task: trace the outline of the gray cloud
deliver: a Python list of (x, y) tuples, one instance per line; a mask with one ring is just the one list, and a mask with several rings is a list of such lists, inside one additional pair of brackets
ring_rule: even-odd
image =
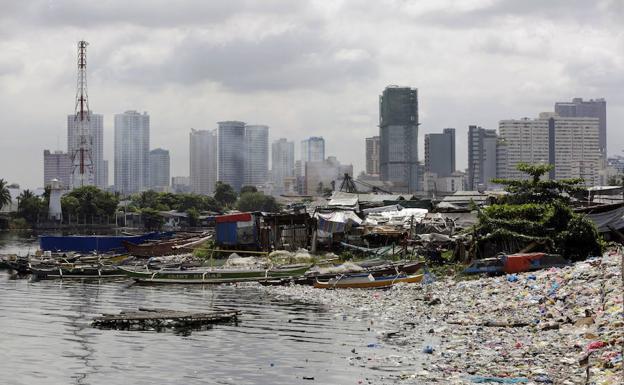
[(122, 81), (144, 85), (152, 85), (160, 83), (169, 83), (194, 84), (205, 81), (213, 82), (234, 90), (243, 91), (294, 89), (360, 80), (376, 76), (378, 64), (371, 53), (361, 48), (337, 45), (323, 38), (316, 32), (306, 28), (292, 30), (258, 39), (238, 39), (224, 43), (203, 40), (194, 34), (189, 35), (176, 45), (162, 62), (150, 63), (140, 62), (135, 66), (118, 69), (109, 64), (104, 67), (112, 69), (107, 75), (117, 78)]

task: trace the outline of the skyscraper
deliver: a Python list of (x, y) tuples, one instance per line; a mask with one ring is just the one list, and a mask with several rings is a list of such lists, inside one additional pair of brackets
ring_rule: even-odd
[(129, 194), (143, 191), (149, 187), (149, 146), (150, 124), (149, 116), (146, 111), (142, 114), (136, 111), (127, 111), (122, 114), (115, 115), (115, 158), (114, 165), (115, 173), (114, 177), (115, 181), (115, 190), (123, 194)]
[(477, 190), (481, 184), (485, 189), (494, 187), (491, 180), (497, 177), (497, 149), (498, 137), (495, 129), (486, 129), (477, 126), (471, 125), (468, 132), (468, 190)]
[(448, 177), (455, 172), (455, 128), (445, 128), (442, 133), (425, 134), (425, 172), (434, 173), (439, 177)]
[(150, 169), (149, 176), (150, 183), (149, 184), (150, 188), (155, 189), (163, 189), (169, 186), (170, 180), (170, 156), (169, 151), (161, 148), (160, 148), (149, 151), (149, 165)]
[(190, 142), (190, 181), (191, 191), (198, 194), (211, 195), (214, 193), (214, 189), (217, 178), (217, 166), (218, 162), (217, 153), (218, 146), (217, 139), (217, 134), (215, 130), (198, 130), (192, 129), (189, 136)]
[(373, 176), (378, 176), (380, 172), (380, 136), (374, 136), (372, 137), (365, 138), (366, 174)]
[(301, 158), (302, 162), (321, 161), (325, 160), (325, 143), (324, 138), (320, 137), (311, 137), (306, 139), (301, 142)]
[[(108, 184), (107, 172), (103, 157), (103, 116), (99, 114), (94, 114), (89, 111), (87, 128), (90, 150), (91, 161), (93, 166), (94, 180), (95, 185), (101, 188), (106, 188)], [(68, 153), (70, 157), (80, 148), (80, 127), (75, 114), (67, 115), (67, 143)]]
[(581, 98), (575, 98), (570, 102), (559, 102), (555, 103), (555, 113), (562, 117), (584, 117), (599, 118), (599, 144), (602, 152), (606, 159), (607, 135), (606, 112), (606, 101), (602, 98), (585, 101)]
[(238, 121), (224, 121), (218, 123), (218, 181), (228, 184), (236, 191), (239, 192), (245, 180), (245, 160), (246, 156), (245, 145), (245, 123)]
[(272, 143), (272, 176), (276, 192), (281, 194), (284, 190), (284, 179), (295, 176), (294, 142), (288, 140), (284, 138), (280, 138), (280, 139)]
[(393, 182), (396, 188), (403, 189), (409, 192), (418, 191), (418, 127), (419, 123), (417, 89), (408, 87), (388, 86), (384, 90), (379, 100), (380, 154), (380, 175), (382, 180)]
[(44, 150), (44, 177), (43, 186), (48, 186), (53, 179), (59, 180), (63, 188), (68, 188), (70, 185), (70, 177), (72, 170), (72, 163), (71, 158), (68, 153), (65, 153), (61, 151), (50, 152), (49, 150)]
[(269, 127), (265, 125), (245, 125), (245, 178), (244, 185), (256, 186), (265, 185), (268, 181), (269, 146), (268, 137)]

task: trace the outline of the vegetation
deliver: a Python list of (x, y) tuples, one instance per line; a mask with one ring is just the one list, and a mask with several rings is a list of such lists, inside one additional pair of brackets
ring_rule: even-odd
[(27, 222), (32, 225), (38, 223), (40, 214), (45, 213), (47, 206), (45, 206), (44, 201), (39, 197), (29, 190), (27, 189), (22, 192), (18, 198), (18, 209), (17, 214)]
[(0, 179), (0, 209), (2, 209), (2, 207), (11, 203), (11, 198), (10, 193), (7, 187), (7, 183), (4, 179)]
[(157, 210), (150, 208), (145, 208), (141, 210), (141, 215), (143, 223), (146, 229), (152, 231), (157, 231), (161, 229), (164, 223), (164, 219)]
[(80, 223), (84, 224), (105, 223), (109, 223), (112, 216), (114, 216), (120, 199), (114, 194), (101, 190), (94, 186), (84, 186), (73, 190), (61, 198), (61, 205), (65, 220), (69, 223)]
[(181, 212), (187, 212), (192, 209), (198, 212), (205, 211), (219, 211), (220, 207), (216, 200), (212, 197), (195, 194), (184, 194), (160, 193), (150, 190), (131, 196), (131, 206), (138, 211), (146, 208), (150, 208), (159, 211), (164, 211), (175, 210)]
[(243, 211), (254, 211), (271, 212), (275, 212), (280, 210), (280, 208), (276, 201), (274, 197), (267, 195), (261, 192), (246, 192), (241, 195), (237, 203), (238, 210)]
[(220, 181), (217, 181), (215, 186), (214, 199), (223, 207), (229, 207), (233, 205), (236, 201), (237, 195), (233, 188), (228, 184), (224, 183)]
[(494, 179), (494, 183), (504, 185), (508, 194), (497, 203), (480, 211), (478, 215), (478, 222), (473, 229), (475, 240), (473, 253), (483, 256), (499, 252), (516, 252), (530, 245), (546, 251), (560, 254), (573, 260), (577, 260), (602, 253), (603, 243), (593, 223), (582, 215), (574, 213), (570, 207), (569, 194), (581, 188), (582, 179), (553, 180), (542, 180), (542, 176), (551, 170), (552, 166), (520, 164), (517, 168), (527, 174), (530, 178), (525, 180)]

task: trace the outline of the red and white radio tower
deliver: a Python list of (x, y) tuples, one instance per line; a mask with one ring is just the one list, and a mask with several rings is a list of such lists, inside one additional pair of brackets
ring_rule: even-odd
[(77, 86), (75, 106), (74, 124), (78, 132), (78, 146), (71, 155), (72, 159), (72, 169), (71, 180), (72, 188), (75, 188), (94, 184), (94, 178), (93, 165), (91, 153), (90, 114), (88, 102), (86, 68), (87, 64), (86, 57), (86, 51), (88, 43), (85, 41), (78, 41), (78, 59)]

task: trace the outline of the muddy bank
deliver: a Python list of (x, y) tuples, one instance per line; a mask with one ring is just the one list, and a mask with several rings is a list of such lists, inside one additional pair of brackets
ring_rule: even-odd
[[(263, 288), (275, 295), (292, 297), (301, 301), (321, 303), (334, 309), (344, 309), (345, 313), (358, 314), (370, 320), (371, 328), (378, 333), (378, 343), (386, 348), (391, 347), (396, 354), (378, 358), (402, 367), (408, 362), (418, 363), (418, 369), (405, 371), (395, 381), (410, 384), (436, 383), (451, 384), (490, 383), (621, 384), (624, 377), (622, 366), (622, 353), (624, 341), (622, 255), (606, 255), (601, 258), (578, 263), (565, 268), (466, 281), (443, 278), (427, 284), (398, 285), (389, 290), (323, 290), (300, 286)], [(357, 346), (348, 361), (363, 365)]]

